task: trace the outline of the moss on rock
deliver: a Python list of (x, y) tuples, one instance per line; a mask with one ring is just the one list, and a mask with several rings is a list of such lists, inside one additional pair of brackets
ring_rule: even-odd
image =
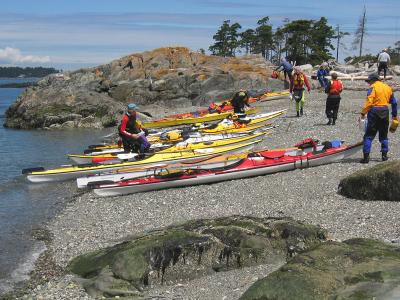
[(234, 216), (215, 219), (190, 221), (186, 223), (169, 227), (163, 230), (155, 231), (139, 236), (135, 236), (123, 243), (83, 255), (72, 260), (69, 266), (70, 270), (83, 278), (83, 283), (87, 291), (94, 297), (116, 295), (123, 296), (130, 293), (136, 294), (148, 285), (178, 282), (182, 280), (189, 280), (218, 271), (223, 271), (240, 267), (280, 261), (284, 262), (288, 256), (315, 246), (325, 239), (325, 232), (318, 227), (303, 224), (290, 219), (275, 219)]
[(267, 277), (256, 282), (242, 295), (241, 300), (270, 299), (362, 299), (380, 299), (392, 294), (393, 290), (400, 284), (400, 248), (370, 239), (351, 239), (342, 243), (334, 242), (324, 243), (310, 251), (301, 254), (295, 257), (284, 266)]
[(374, 167), (359, 171), (341, 180), (339, 187), (339, 193), (347, 197), (362, 200), (379, 200), (400, 201), (400, 185), (398, 184), (400, 180), (400, 161), (396, 160), (397, 161), (390, 161), (376, 165)]

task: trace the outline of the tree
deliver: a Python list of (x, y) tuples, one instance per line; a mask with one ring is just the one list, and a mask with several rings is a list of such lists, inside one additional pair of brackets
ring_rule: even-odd
[(363, 13), (359, 20), (359, 23), (357, 29), (355, 33), (355, 37), (353, 43), (353, 49), (357, 49), (357, 46), (359, 49), (359, 56), (362, 56), (363, 44), (364, 38), (367, 33), (366, 24), (367, 21), (366, 16), (366, 8), (364, 4), (364, 8)]
[(307, 45), (310, 50), (309, 60), (313, 63), (320, 63), (322, 59), (322, 61), (326, 61), (332, 58), (331, 51), (335, 49), (331, 42), (334, 37), (335, 32), (332, 27), (328, 25), (328, 21), (325, 17), (321, 17), (319, 21), (313, 21), (311, 28), (310, 36), (309, 38), (310, 44)]
[(253, 51), (256, 39), (255, 31), (252, 29), (247, 29), (247, 30), (241, 33), (240, 34), (240, 46), (244, 48), (246, 54), (252, 53)]
[(334, 38), (337, 39), (336, 54), (336, 61), (339, 61), (339, 50), (340, 46), (343, 46), (345, 49), (345, 45), (341, 42), (341, 39), (345, 36), (351, 34), (347, 32), (344, 32), (340, 31), (340, 27), (341, 26), (337, 25), (336, 30), (336, 36), (335, 34)]
[(224, 56), (235, 56), (236, 50), (239, 45), (238, 37), (239, 39), (239, 34), (238, 30), (242, 27), (239, 23), (235, 23), (230, 26), (230, 20), (225, 20), (218, 31), (213, 37), (215, 41), (214, 45), (211, 45), (209, 48), (213, 55)]
[(273, 38), (272, 27), (269, 23), (269, 17), (265, 17), (257, 21), (258, 26), (255, 31), (256, 33), (256, 39), (254, 49), (254, 53), (261, 53), (264, 58), (269, 59), (269, 50), (272, 49), (273, 42)]

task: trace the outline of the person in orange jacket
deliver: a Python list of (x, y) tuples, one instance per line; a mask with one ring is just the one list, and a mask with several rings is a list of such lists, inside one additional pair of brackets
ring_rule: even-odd
[(290, 81), (290, 92), (292, 96), (292, 100), (294, 98), (296, 102), (296, 109), (297, 117), (299, 117), (303, 115), (304, 111), (304, 105), (305, 101), (304, 92), (306, 87), (309, 93), (311, 89), (311, 87), (309, 81), (306, 75), (302, 72), (301, 71), (300, 67), (296, 66), (298, 67), (295, 67), (294, 73)]
[(338, 113), (341, 97), (340, 95), (343, 89), (343, 85), (341, 81), (337, 79), (337, 73), (332, 72), (331, 77), (331, 81), (327, 80), (326, 82), (325, 91), (328, 95), (326, 102), (326, 115), (328, 119), (328, 121), (327, 125), (335, 125)]
[(388, 135), (389, 123), (389, 104), (391, 105), (392, 111), (392, 119), (397, 121), (397, 101), (390, 86), (380, 81), (379, 75), (374, 73), (369, 75), (366, 81), (371, 87), (368, 91), (366, 100), (361, 113), (361, 119), (364, 119), (367, 114), (367, 126), (363, 141), (363, 159), (359, 162), (364, 163), (368, 163), (371, 149), (372, 142), (377, 132), (379, 132), (379, 139), (381, 146), (382, 161), (386, 161), (388, 158), (387, 154), (389, 149)]

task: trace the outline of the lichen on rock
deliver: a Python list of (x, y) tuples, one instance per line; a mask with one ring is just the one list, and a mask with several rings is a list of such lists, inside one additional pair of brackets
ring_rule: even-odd
[(282, 267), (265, 278), (256, 282), (241, 296), (240, 300), (271, 299), (277, 300), (292, 299), (304, 300), (331, 299), (397, 299), (400, 295), (396, 289), (400, 284), (400, 249), (376, 240), (366, 239), (350, 239), (342, 243), (330, 241), (295, 257)]
[[(285, 262), (287, 258), (318, 245), (325, 240), (325, 231), (318, 227), (304, 224), (290, 219), (258, 218), (234, 216), (214, 219), (189, 221), (183, 224), (133, 237), (123, 243), (77, 257), (71, 261), (69, 268), (72, 272), (82, 277), (82, 282), (89, 294), (97, 297), (102, 296), (118, 295), (123, 296), (126, 292), (137, 293), (150, 286), (185, 281), (216, 272), (271, 262)], [(103, 288), (105, 282), (111, 283)], [(112, 288), (115, 283), (119, 288)], [(119, 291), (123, 285), (123, 292)]]
[(400, 161), (397, 160), (393, 161), (388, 161), (366, 169), (356, 172), (341, 180), (339, 187), (339, 193), (347, 197), (362, 200), (377, 200), (400, 201)]

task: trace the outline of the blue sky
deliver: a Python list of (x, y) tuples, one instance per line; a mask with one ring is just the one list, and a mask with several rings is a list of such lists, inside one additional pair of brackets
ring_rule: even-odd
[[(194, 50), (202, 48), (207, 49), (213, 42), (212, 37), (223, 21), (229, 19), (233, 22), (239, 22), (244, 29), (255, 27), (257, 20), (268, 15), (275, 28), (282, 24), (283, 18), (296, 19), (318, 19), (322, 16), (326, 17), (332, 26), (340, 25), (342, 30), (354, 33), (365, 3), (367, 10), (367, 28), (369, 33), (366, 38), (364, 52), (378, 53), (380, 49), (393, 44), (400, 39), (400, 22), (398, 17), (400, 9), (400, 0), (363, 1), (353, 0), (320, 1), (300, 0), (273, 1), (261, 0), (157, 0), (150, 1), (136, 0), (116, 0), (112, 1), (98, 0), (2, 0), (0, 14), (0, 65), (43, 65), (66, 69), (73, 69), (105, 63), (130, 53), (143, 51), (165, 46), (186, 46)], [(342, 58), (354, 53), (349, 49), (340, 54)], [(347, 38), (346, 42), (350, 48), (351, 38)]]

